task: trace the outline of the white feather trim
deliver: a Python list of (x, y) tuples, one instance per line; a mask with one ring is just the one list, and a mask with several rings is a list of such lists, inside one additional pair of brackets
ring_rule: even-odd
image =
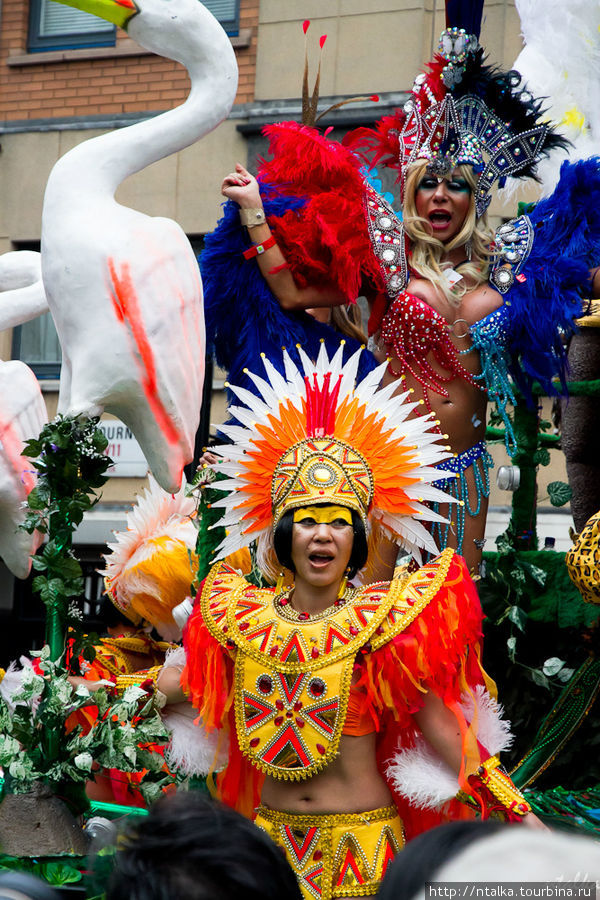
[(182, 670), (186, 663), (186, 654), (183, 646), (169, 649), (166, 654), (163, 666), (164, 668), (175, 667), (180, 667)]
[(193, 610), (193, 603), (190, 597), (186, 597), (184, 601), (176, 606), (172, 611), (172, 615), (174, 620), (181, 632), (188, 620)]
[[(386, 776), (395, 792), (406, 798), (417, 809), (438, 809), (455, 796), (460, 789), (456, 774), (440, 757), (423, 736), (419, 735), (411, 749), (399, 749), (388, 762)], [(475, 704), (477, 708), (477, 738), (490, 755), (496, 755), (509, 748), (513, 740), (509, 721), (502, 719), (502, 708), (482, 686), (477, 686), (473, 696), (466, 694), (461, 698), (461, 707), (468, 722), (473, 722)]]
[[(12, 698), (21, 690), (23, 683), (23, 673), (26, 668), (31, 669), (33, 664), (29, 658), (25, 656), (21, 656), (19, 661), (21, 665), (19, 669), (16, 661), (11, 662), (0, 684), (0, 695), (12, 714), (16, 705)], [(39, 704), (39, 698), (35, 700), (33, 706), (35, 710)]]
[(514, 741), (514, 736), (511, 732), (510, 722), (503, 718), (504, 711), (502, 706), (488, 693), (482, 685), (475, 687), (474, 695), (466, 694), (461, 698), (461, 706), (468, 722), (472, 723), (474, 716), (474, 707), (476, 702), (478, 711), (477, 738), (490, 755), (497, 755), (509, 749)]
[[(188, 700), (180, 703), (168, 705), (161, 710), (161, 717), (170, 734), (170, 740), (165, 753), (165, 757), (169, 766), (187, 775), (207, 776), (210, 771), (220, 771), (227, 763), (227, 739), (221, 732), (206, 733), (196, 711)], [(164, 668), (175, 667), (183, 670), (186, 662), (186, 653), (183, 647), (169, 649), (165, 657)]]
[(171, 736), (165, 755), (168, 766), (188, 775), (206, 776), (212, 771), (220, 771), (227, 763), (227, 737), (221, 732), (207, 733), (200, 722), (195, 724), (197, 712), (188, 701), (167, 706), (161, 712), (161, 717)]
[(386, 771), (386, 777), (395, 792), (407, 799), (412, 806), (421, 809), (437, 809), (441, 807), (459, 791), (457, 778), (450, 768), (435, 752), (422, 736), (418, 736), (414, 747), (408, 750), (397, 751), (389, 762)]

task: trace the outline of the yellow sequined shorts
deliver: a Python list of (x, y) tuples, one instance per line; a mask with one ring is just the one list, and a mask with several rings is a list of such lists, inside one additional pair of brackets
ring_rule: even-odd
[(329, 900), (337, 898), (375, 895), (389, 863), (405, 844), (402, 822), (394, 805), (358, 814), (295, 814), (272, 810), (259, 805), (254, 822), (285, 850), (286, 856), (296, 874), (303, 897), (308, 899)]

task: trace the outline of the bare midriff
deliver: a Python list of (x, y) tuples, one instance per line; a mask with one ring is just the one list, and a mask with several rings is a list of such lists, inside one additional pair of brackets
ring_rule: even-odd
[(277, 780), (267, 776), (262, 790), (261, 803), (272, 809), (296, 813), (358, 813), (391, 805), (393, 800), (387, 785), (377, 769), (375, 753), (375, 733), (359, 736), (341, 735), (338, 755), (324, 771), (305, 780), (296, 782)]

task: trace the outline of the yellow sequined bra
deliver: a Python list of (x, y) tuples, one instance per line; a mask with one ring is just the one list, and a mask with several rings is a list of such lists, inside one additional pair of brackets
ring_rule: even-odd
[(434, 562), (421, 568), (411, 576), (371, 585), (348, 593), (344, 602), (321, 615), (302, 620), (273, 589), (257, 589), (225, 564), (215, 566), (206, 580), (201, 597), (201, 609), (204, 621), (212, 636), (235, 657), (235, 707), (236, 729), (241, 752), (259, 769), (277, 779), (302, 780), (325, 768), (336, 755), (346, 716), (354, 662), (357, 653), (375, 651), (407, 628), (436, 595), (446, 578), (455, 551), (448, 549)]

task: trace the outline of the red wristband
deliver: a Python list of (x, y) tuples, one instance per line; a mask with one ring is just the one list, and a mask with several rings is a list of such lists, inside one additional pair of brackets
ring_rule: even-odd
[(252, 246), (243, 252), (244, 258), (248, 260), (253, 258), (258, 255), (262, 255), (267, 250), (276, 245), (275, 237), (272, 234), (268, 239), (261, 243)]

